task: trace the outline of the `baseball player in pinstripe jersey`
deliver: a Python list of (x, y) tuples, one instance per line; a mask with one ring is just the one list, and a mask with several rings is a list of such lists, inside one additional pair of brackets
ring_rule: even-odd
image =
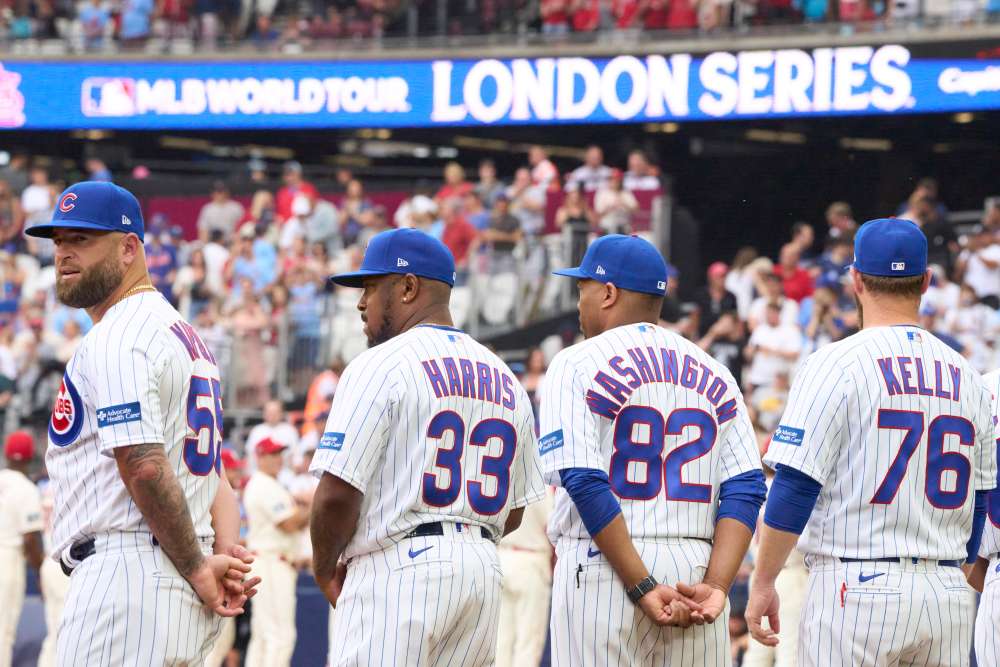
[(609, 235), (590, 245), (579, 267), (555, 272), (579, 280), (580, 326), (587, 339), (558, 353), (546, 374), (542, 390), (540, 453), (547, 480), (559, 486), (549, 530), (558, 558), (554, 576), (551, 627), (553, 666), (566, 667), (593, 665), (723, 666), (731, 664), (727, 619), (727, 593), (748, 547), (766, 491), (756, 441), (737, 382), (725, 368), (688, 340), (656, 325), (665, 291), (667, 266), (654, 246), (637, 237)]
[(254, 582), (241, 583), (252, 559), (237, 544), (239, 521), (238, 507), (228, 483), (220, 484), (218, 450), (222, 435), (218, 367), (198, 335), (150, 284), (143, 251), (143, 223), (138, 202), (128, 191), (109, 183), (85, 182), (72, 185), (60, 196), (52, 222), (28, 228), (28, 234), (54, 240), (58, 300), (72, 307), (85, 308), (95, 324), (69, 362), (51, 419), (46, 463), (54, 490), (52, 556), (72, 575), (58, 638), (57, 662), (62, 665), (190, 665), (202, 660), (218, 629), (219, 617), (237, 615)]
[[(991, 391), (964, 358), (917, 325), (919, 300), (929, 283), (926, 237), (908, 220), (883, 219), (868, 222), (857, 232), (851, 277), (858, 301), (863, 331), (813, 353), (795, 378), (783, 417), (763, 460), (777, 471), (768, 498), (746, 617), (754, 638), (775, 646), (779, 630), (774, 579), (797, 540), (810, 572), (800, 629), (799, 662), (801, 666), (968, 665), (972, 641), (973, 597), (963, 571), (976, 558), (986, 514), (986, 492), (998, 482)], [(761, 625), (765, 615), (771, 628)]]
[[(974, 643), (976, 659), (979, 667), (1000, 667), (1000, 583), (1000, 487), (988, 493), (987, 506), (987, 518), (979, 551), (979, 557), (969, 578), (972, 586), (982, 593), (976, 618)], [(997, 422), (1000, 415), (1000, 370), (995, 370), (985, 375), (983, 380), (993, 396), (994, 422)], [(1000, 438), (997, 438), (998, 454), (1000, 456)]]
[(490, 351), (453, 326), (448, 306), (455, 268), (451, 254), (442, 243), (415, 229), (385, 231), (371, 238), (360, 271), (333, 276), (334, 283), (363, 289), (358, 305), (371, 347), (349, 364), (340, 381), (324, 433), (309, 469), (321, 478), (314, 496), (311, 523), (314, 570), (318, 584), (335, 607), (329, 665), (477, 666), (494, 664), (501, 577), (495, 541), (519, 525), (524, 506), (544, 496), (529, 399), (509, 368)]

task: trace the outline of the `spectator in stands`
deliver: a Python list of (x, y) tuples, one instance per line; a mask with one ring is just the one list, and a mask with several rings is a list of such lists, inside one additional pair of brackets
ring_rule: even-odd
[(737, 313), (737, 304), (735, 296), (725, 288), (725, 282), (729, 267), (723, 262), (716, 261), (709, 266), (707, 272), (707, 284), (698, 290), (695, 297), (695, 307), (691, 319), (691, 328), (695, 335), (693, 339), (697, 340), (705, 336), (712, 327), (724, 313)]
[(288, 277), (287, 284), (289, 299), (288, 307), (289, 325), (292, 342), (291, 354), (288, 364), (292, 385), (304, 390), (320, 365), (320, 342), (321, 338), (323, 309), (322, 289), (325, 276), (316, 271), (312, 262), (304, 262), (293, 269)]
[(500, 195), (497, 199), (487, 228), (480, 233), (478, 243), (488, 245), (490, 262), (489, 272), (494, 274), (511, 272), (515, 270), (514, 250), (523, 237), (521, 222), (509, 211), (509, 202), (505, 195)]
[[(178, 38), (186, 38), (189, 34), (188, 26), (190, 21), (188, 0), (157, 0), (154, 13), (153, 32), (158, 38), (169, 41)], [(203, 42), (204, 47), (210, 50), (215, 44)]]
[(829, 205), (826, 211), (825, 217), (829, 228), (829, 236), (833, 238), (838, 238), (843, 237), (852, 241), (858, 226), (853, 217), (852, 209), (848, 203), (840, 201), (836, 201)]
[(816, 276), (815, 283), (817, 287), (831, 287), (839, 285), (841, 279), (846, 273), (853, 259), (853, 241), (843, 237), (836, 237), (828, 240), (826, 250), (817, 260), (814, 272)]
[(542, 33), (546, 35), (565, 35), (568, 31), (568, 11), (571, 0), (541, 0), (540, 5), (540, 11), (542, 22)]
[(958, 259), (958, 273), (961, 279), (978, 297), (982, 302), (995, 309), (1000, 308), (1000, 246), (995, 235), (987, 227), (980, 227), (968, 236), (967, 246)]
[(779, 374), (790, 375), (794, 362), (799, 358), (802, 347), (802, 336), (798, 327), (781, 324), (781, 305), (773, 302), (767, 305), (765, 320), (754, 329), (746, 349), (746, 359), (751, 363), (747, 378), (748, 389), (751, 393), (759, 387), (768, 387), (774, 384)]
[(61, 336), (55, 348), (55, 358), (62, 363), (65, 364), (69, 362), (82, 340), (83, 335), (79, 326), (75, 321), (70, 319), (66, 321), (61, 332)]
[(670, 27), (670, 15), (669, 6), (674, 4), (665, 0), (646, 0), (645, 7), (642, 15), (643, 27), (646, 30), (663, 30)]
[(773, 433), (778, 425), (786, 405), (790, 386), (788, 373), (779, 372), (774, 375), (774, 380), (771, 384), (758, 386), (748, 398), (751, 409), (751, 415), (754, 425), (757, 429), (766, 433)]
[(441, 241), (449, 248), (454, 258), (460, 281), (464, 279), (465, 274), (467, 274), (470, 250), (475, 242), (478, 234), (477, 229), (463, 216), (459, 201), (449, 198), (443, 201), (442, 205), (443, 219), (445, 224)]
[(254, 452), (257, 443), (268, 438), (286, 447), (290, 453), (296, 451), (299, 440), (299, 434), (294, 425), (287, 419), (284, 407), (279, 400), (267, 400), (263, 406), (263, 422), (254, 426), (249, 433), (244, 447), (249, 470), (256, 470), (256, 456)]
[(30, 176), (30, 184), (23, 191), (21, 195), (21, 208), (25, 217), (26, 226), (30, 226), (49, 218), (54, 207), (54, 200), (47, 170), (40, 166), (36, 166), (31, 169)]
[(210, 235), (208, 241), (200, 248), (204, 259), (206, 272), (205, 279), (207, 289), (217, 296), (222, 296), (225, 285), (225, 269), (230, 256), (230, 251), (224, 243), (224, 234), (219, 230), (214, 230)]
[(947, 219), (948, 213), (946, 206), (940, 200), (940, 192), (939, 185), (936, 179), (928, 177), (924, 177), (919, 180), (909, 198), (904, 202), (900, 204), (896, 211), (897, 217), (901, 217), (907, 219), (913, 219), (906, 215), (907, 210), (911, 207), (913, 202), (924, 198), (928, 199), (933, 210), (933, 216), (940, 219)]
[(102, 0), (90, 0), (79, 9), (78, 16), (82, 29), (84, 41), (84, 49), (88, 51), (96, 51), (102, 49), (104, 45), (104, 40), (111, 17)]
[(366, 224), (364, 219), (371, 209), (373, 204), (365, 197), (363, 185), (359, 179), (351, 179), (347, 185), (347, 190), (341, 206), (341, 232), (343, 244), (347, 246), (357, 243), (361, 230)]
[(233, 364), (230, 370), (233, 376), (230, 380), (235, 388), (235, 403), (241, 407), (257, 407), (267, 400), (270, 370), (264, 362), (265, 356), (263, 337), (269, 325), (269, 319), (254, 292), (254, 286), (249, 278), (244, 277), (239, 280), (240, 287), (238, 291), (234, 290), (233, 295), (240, 294), (228, 317), (228, 325), (232, 339), (232, 359), (253, 360), (253, 363), (245, 363)]
[[(359, 235), (358, 240), (358, 244), (365, 247), (373, 236), (383, 231), (390, 229), (391, 227), (388, 223), (385, 207), (380, 205), (374, 205), (366, 214), (362, 216), (362, 222), (364, 226)], [(453, 200), (457, 207), (461, 210), (461, 206), (458, 201)]]
[(942, 323), (942, 329), (956, 338), (964, 348), (970, 363), (979, 373), (984, 373), (996, 367), (996, 352), (994, 343), (998, 332), (998, 314), (995, 306), (988, 305), (982, 301), (972, 287), (966, 284), (961, 286), (961, 292), (959, 308), (945, 312)]
[(544, 228), (544, 216), (546, 200), (544, 189), (532, 182), (531, 173), (527, 168), (522, 167), (516, 170), (513, 182), (506, 192), (506, 196), (510, 203), (510, 212), (520, 220), (522, 232), (526, 235), (538, 235), (542, 233)]
[(7, 180), (0, 180), (0, 249), (9, 252), (16, 252), (24, 247), (24, 241), (21, 233), (23, 228), (23, 215), (20, 202), (13, 192)]
[(471, 190), (462, 197), (462, 208), (467, 219), (478, 231), (482, 231), (489, 227), (491, 215), (489, 211), (485, 209), (478, 193), (473, 190)]
[(793, 243), (789, 243), (782, 248), (779, 254), (779, 262), (774, 269), (775, 273), (782, 279), (784, 295), (797, 302), (801, 302), (804, 298), (812, 294), (814, 287), (813, 279), (807, 270), (801, 267), (799, 263), (801, 252), (798, 246)]
[(558, 229), (568, 233), (569, 243), (567, 261), (573, 266), (577, 266), (582, 258), (589, 243), (590, 233), (597, 228), (597, 215), (591, 208), (581, 190), (582, 181), (573, 181), (567, 185), (567, 191), (564, 201), (556, 213), (555, 223)]
[(277, 220), (275, 198), (269, 190), (263, 189), (256, 191), (252, 197), (250, 209), (244, 222), (248, 222), (257, 227), (270, 228)]
[(661, 186), (657, 169), (650, 164), (645, 153), (640, 150), (634, 150), (629, 153), (627, 169), (624, 175), (624, 188), (629, 191), (646, 190), (659, 190)]
[(132, 48), (141, 47), (149, 37), (151, 29), (151, 19), (154, 9), (154, 0), (123, 0), (120, 19), (119, 36), (123, 48)]
[(305, 237), (311, 247), (315, 244), (322, 244), (331, 255), (339, 250), (341, 246), (341, 241), (339, 231), (339, 212), (333, 203), (324, 199), (308, 197), (306, 201), (308, 208), (303, 215), (302, 220), (305, 230)]
[(273, 26), (271, 16), (260, 12), (255, 19), (255, 27), (251, 37), (251, 41), (256, 49), (263, 51), (274, 50), (279, 44), (280, 32)]
[(676, 31), (689, 31), (698, 28), (698, 0), (671, 0), (668, 5), (667, 28)]
[(568, 191), (581, 186), (584, 192), (595, 192), (607, 186), (611, 177), (612, 169), (604, 164), (604, 157), (603, 150), (597, 145), (587, 146), (583, 165), (572, 171), (567, 179), (565, 189)]
[(202, 241), (207, 241), (215, 229), (222, 232), (224, 238), (231, 238), (239, 222), (244, 218), (245, 212), (244, 207), (238, 202), (231, 198), (229, 189), (224, 181), (216, 180), (213, 185), (211, 195), (211, 200), (201, 208), (197, 221), (198, 238)]
[(444, 183), (435, 196), (435, 200), (439, 206), (447, 199), (460, 199), (467, 193), (473, 190), (473, 184), (465, 180), (465, 174), (464, 170), (459, 163), (453, 161), (446, 164), (443, 171)]
[(754, 295), (754, 276), (750, 268), (751, 264), (757, 259), (758, 255), (756, 248), (749, 246), (742, 246), (736, 253), (729, 271), (726, 276), (725, 288), (735, 296), (737, 300), (738, 311), (740, 319), (745, 319)]
[(623, 187), (623, 176), (620, 170), (613, 169), (607, 186), (597, 191), (594, 200), (594, 207), (599, 220), (599, 227), (605, 234), (630, 234), (632, 227), (632, 216), (638, 209), (638, 203), (634, 195), (628, 190)]
[(151, 282), (164, 296), (169, 302), (174, 303), (173, 287), (176, 277), (178, 267), (176, 254), (163, 244), (162, 237), (165, 232), (162, 230), (163, 222), (158, 223), (155, 215), (145, 235), (145, 254)]
[(20, 152), (15, 152), (11, 154), (9, 163), (0, 171), (0, 178), (8, 183), (12, 192), (16, 197), (20, 196), (22, 192), (29, 184), (29, 173), (28, 169), (29, 161), (29, 157), (26, 153)]
[(749, 310), (747, 319), (748, 327), (751, 332), (755, 330), (757, 326), (765, 321), (767, 306), (773, 304), (778, 304), (780, 321), (785, 326), (796, 326), (799, 318), (799, 306), (797, 302), (786, 297), (784, 293), (782, 280), (776, 273), (770, 272), (764, 276), (760, 291), (761, 295), (752, 302)]
[(279, 222), (286, 220), (292, 213), (291, 208), (294, 197), (300, 193), (314, 199), (318, 197), (318, 193), (315, 187), (303, 178), (301, 164), (296, 161), (287, 161), (283, 168), (283, 187), (278, 190), (275, 200), (275, 212)]
[(573, 0), (570, 4), (570, 21), (573, 32), (592, 32), (600, 28), (601, 14), (600, 0)]
[(291, 214), (284, 222), (281, 227), (281, 231), (278, 244), (280, 250), (287, 251), (294, 245), (296, 241), (305, 237), (306, 230), (304, 218), (311, 208), (309, 197), (301, 193), (294, 197), (292, 203)]
[(479, 179), (474, 188), (487, 209), (492, 209), (495, 202), (498, 197), (505, 192), (506, 186), (497, 179), (496, 168), (494, 162), (489, 159), (484, 159), (479, 164), (478, 173)]
[(723, 311), (718, 318), (697, 341), (698, 345), (715, 359), (727, 367), (736, 379), (741, 378), (743, 366), (743, 351), (745, 339), (742, 325), (735, 311)]
[(246, 296), (240, 293), (247, 285), (250, 289), (250, 297), (254, 297), (256, 293), (262, 292), (271, 281), (273, 274), (268, 273), (255, 256), (255, 242), (256, 234), (252, 225), (246, 224), (241, 228), (237, 243), (225, 271), (226, 280), (232, 287), (232, 297), (240, 301)]
[(528, 160), (531, 167), (531, 179), (533, 184), (547, 190), (557, 189), (559, 185), (559, 171), (548, 157), (544, 148), (539, 145), (532, 145), (528, 151)]
[(815, 242), (815, 233), (814, 228), (810, 224), (803, 222), (796, 222), (792, 228), (790, 244), (799, 249), (801, 262), (810, 263), (814, 257), (812, 249)]
[(812, 296), (804, 299), (800, 307), (800, 321), (805, 321), (804, 334), (805, 353), (809, 354), (830, 343), (840, 341), (847, 333), (847, 324), (838, 306), (837, 292), (829, 287), (818, 287)]
[(102, 159), (95, 157), (90, 157), (85, 162), (85, 169), (88, 175), (89, 180), (94, 181), (110, 182), (114, 180), (112, 174), (106, 163)]
[(318, 40), (335, 40), (343, 38), (346, 34), (346, 30), (343, 19), (343, 16), (336, 5), (329, 5), (325, 7), (325, 16), (318, 13), (314, 14), (313, 18), (310, 25), (310, 34), (313, 39)]
[(908, 209), (900, 217), (911, 220), (919, 226), (928, 240), (928, 263), (942, 265), (950, 274), (954, 267), (954, 259), (960, 251), (957, 236), (952, 226), (948, 221), (945, 213), (941, 213), (936, 203), (928, 194), (915, 194), (911, 199)]
[(616, 28), (620, 30), (635, 28), (639, 26), (639, 19), (642, 9), (642, 4), (641, 0), (612, 0), (611, 5), (611, 14), (614, 19)]

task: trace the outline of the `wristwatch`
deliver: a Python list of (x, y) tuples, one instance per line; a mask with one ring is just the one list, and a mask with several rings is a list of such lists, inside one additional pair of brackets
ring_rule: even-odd
[(654, 589), (659, 584), (651, 574), (639, 582), (632, 588), (627, 591), (627, 596), (633, 604), (637, 604), (642, 597)]

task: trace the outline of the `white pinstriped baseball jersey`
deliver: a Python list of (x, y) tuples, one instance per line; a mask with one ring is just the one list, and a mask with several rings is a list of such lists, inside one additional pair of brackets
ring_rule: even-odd
[[(663, 328), (649, 324), (631, 324), (615, 328), (561, 351), (553, 360), (543, 382), (540, 450), (547, 481), (560, 485), (558, 471), (569, 468), (588, 468), (608, 471), (611, 488), (619, 500), (632, 539), (679, 538), (709, 539), (713, 536), (720, 482), (761, 467), (755, 438), (738, 385), (727, 369), (691, 342)], [(563, 488), (559, 488), (548, 536), (555, 542), (561, 537), (591, 539), (573, 503)]]
[(798, 469), (824, 485), (799, 545), (804, 553), (853, 558), (913, 557), (933, 559), (964, 559), (973, 519), (974, 491), (994, 488), (998, 479), (991, 396), (980, 375), (957, 353), (929, 333), (914, 325), (870, 328), (812, 354), (795, 378), (784, 414), (763, 460), (771, 467), (782, 464)]
[[(988, 506), (988, 515), (984, 530), (979, 552), (979, 556), (988, 559), (1000, 553), (1000, 488), (989, 493)], [(995, 425), (1000, 421), (1000, 370), (994, 370), (984, 375), (983, 380), (988, 390), (992, 393), (994, 421)], [(1000, 427), (996, 431), (998, 457), (1000, 457)]]
[(544, 495), (529, 398), (510, 370), (495, 354), (456, 328), (420, 324), (384, 343), (368, 350), (351, 362), (341, 378), (324, 434), (309, 469), (318, 476), (328, 471), (365, 493), (358, 528), (345, 551), (347, 558), (386, 548), (421, 523), (451, 521), (486, 527), (499, 538), (509, 511), (540, 499)]
[(100, 533), (150, 530), (121, 480), (113, 453), (114, 448), (145, 443), (162, 443), (185, 496), (197, 535), (212, 537), (210, 509), (218, 487), (222, 430), (220, 375), (214, 358), (194, 330), (158, 292), (133, 295), (110, 308), (98, 324), (90, 330), (69, 362), (50, 422), (46, 464), (55, 492), (52, 524), (52, 554), (56, 559), (74, 543)]

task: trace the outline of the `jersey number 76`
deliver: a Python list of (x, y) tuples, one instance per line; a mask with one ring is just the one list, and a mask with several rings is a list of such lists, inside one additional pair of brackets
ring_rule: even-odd
[[(945, 435), (957, 436), (959, 445), (970, 447), (975, 445), (975, 429), (972, 423), (966, 419), (958, 416), (941, 415), (932, 420), (927, 430), (927, 441), (925, 495), (933, 506), (940, 509), (957, 509), (966, 503), (971, 473), (971, 465), (968, 458), (958, 452), (944, 452)], [(871, 500), (871, 504), (892, 504), (901, 485), (911, 458), (917, 449), (923, 437), (925, 416), (923, 412), (882, 409), (878, 415), (878, 429), (904, 430), (901, 446), (882, 481)], [(954, 473), (954, 487), (950, 490), (945, 488), (945, 474), (950, 471)]]

